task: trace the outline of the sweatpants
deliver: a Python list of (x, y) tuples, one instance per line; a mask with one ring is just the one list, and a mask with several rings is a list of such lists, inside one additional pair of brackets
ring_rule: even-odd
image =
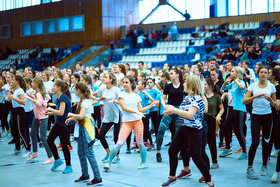
[(12, 115), (11, 128), (11, 133), (15, 142), (15, 146), (16, 150), (20, 150), (20, 140), (21, 138), (23, 142), (26, 149), (26, 150), (30, 151), (31, 147), (30, 148), (30, 143), (28, 137), (26, 136), (25, 129), (25, 114), (24, 109), (23, 107), (19, 107), (17, 108), (12, 108), (11, 115)]
[(69, 143), (70, 133), (71, 129), (71, 125), (69, 126), (62, 126), (56, 123), (55, 123), (50, 132), (48, 137), (47, 142), (53, 155), (55, 160), (58, 160), (59, 158), (57, 147), (54, 142), (57, 137), (59, 137), (62, 148), (62, 149), (66, 163), (67, 166), (71, 166), (71, 161), (70, 152), (67, 146)]
[(272, 129), (272, 114), (270, 113), (271, 114), (262, 115), (252, 114), (251, 119), (251, 127), (252, 139), (252, 143), (249, 150), (248, 160), (248, 164), (249, 166), (253, 166), (253, 163), (258, 145), (259, 145), (260, 137), (260, 132), (262, 128), (262, 152), (263, 162), (263, 166), (265, 166), (268, 164), (267, 163), (269, 148), (268, 144), (270, 140)]
[[(8, 115), (11, 110), (12, 110), (12, 106), (11, 102), (5, 100), (4, 107), (2, 115), (3, 115), (2, 118), (1, 123), (2, 127), (6, 127), (7, 130), (9, 130)], [(12, 114), (11, 117), (12, 119)]]

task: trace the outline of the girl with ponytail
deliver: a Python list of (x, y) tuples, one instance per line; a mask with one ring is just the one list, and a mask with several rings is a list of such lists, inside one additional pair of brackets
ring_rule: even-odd
[(50, 164), (55, 162), (52, 158), (52, 154), (48, 144), (47, 143), (47, 135), (48, 115), (46, 115), (47, 109), (47, 103), (48, 99), (46, 99), (46, 92), (45, 87), (43, 81), (40, 77), (35, 77), (32, 81), (32, 88), (34, 89), (35, 93), (35, 97), (33, 98), (29, 96), (25, 97), (34, 104), (33, 110), (34, 112), (35, 118), (33, 118), (33, 120), (31, 128), (31, 132), (32, 146), (33, 152), (29, 158), (28, 157), (27, 161), (30, 161), (39, 156), (39, 154), (37, 151), (37, 145), (38, 141), (37, 136), (40, 128), (40, 136), (48, 157), (48, 159), (44, 162), (41, 164)]
[(78, 146), (78, 154), (80, 161), (82, 173), (81, 177), (74, 182), (79, 182), (90, 179), (88, 172), (87, 163), (87, 158), (93, 170), (94, 177), (92, 181), (87, 184), (90, 185), (94, 185), (101, 184), (102, 181), (98, 166), (92, 147), (95, 139), (95, 134), (93, 122), (91, 116), (93, 110), (92, 103), (90, 99), (90, 91), (86, 84), (82, 82), (78, 82), (75, 86), (75, 92), (76, 96), (80, 98), (80, 100), (75, 113), (69, 113), (68, 116), (69, 117), (65, 122), (67, 125), (71, 121), (77, 120), (80, 127), (79, 129)]

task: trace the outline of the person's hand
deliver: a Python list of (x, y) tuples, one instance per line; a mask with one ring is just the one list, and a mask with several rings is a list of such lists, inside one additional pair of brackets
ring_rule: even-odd
[(232, 78), (230, 77), (228, 77), (225, 82), (228, 84), (232, 81)]
[(256, 95), (255, 98), (260, 98), (258, 97), (266, 96), (266, 94), (264, 93), (263, 93)]
[(53, 108), (49, 107), (47, 108), (47, 112), (53, 112)]
[(116, 101), (113, 99), (107, 102), (108, 103), (114, 103)]
[(171, 105), (167, 105), (164, 107), (165, 109), (163, 113), (163, 115), (167, 116), (173, 114), (174, 112), (175, 107)]
[(145, 114), (141, 112), (137, 112), (135, 113), (145, 118)]
[(67, 117), (73, 117), (73, 113), (68, 113)]
[(154, 101), (149, 105), (152, 105), (152, 107), (155, 107), (157, 102), (155, 101)]
[(270, 97), (264, 94), (265, 99), (271, 103), (273, 102), (273, 99)]
[(103, 97), (99, 97), (97, 100), (99, 101), (103, 101), (105, 98), (106, 100), (106, 98), (102, 96)]
[(221, 123), (221, 115), (218, 114), (216, 117), (216, 123), (219, 124)]
[(8, 94), (8, 98), (13, 99), (13, 95), (12, 92), (8, 92), (7, 96)]
[(234, 80), (236, 84), (237, 83), (239, 82), (239, 78), (237, 78)]
[(66, 118), (65, 124), (68, 125), (69, 125), (70, 120), (71, 121), (69, 117), (67, 120)]
[(159, 107), (160, 105), (160, 101), (156, 100), (154, 101), (156, 105), (156, 107), (160, 108)]

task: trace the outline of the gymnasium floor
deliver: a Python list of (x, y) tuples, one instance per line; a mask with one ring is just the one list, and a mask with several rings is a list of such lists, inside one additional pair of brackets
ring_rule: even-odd
[[(0, 187), (29, 187), (33, 186), (44, 187), (76, 187), (87, 186), (86, 183), (74, 183), (74, 180), (78, 178), (81, 174), (79, 161), (77, 153), (77, 143), (72, 141), (73, 150), (71, 154), (72, 159), (73, 173), (69, 174), (62, 174), (65, 165), (63, 165), (55, 172), (50, 171), (51, 165), (44, 165), (40, 164), (47, 158), (44, 148), (39, 148), (40, 156), (31, 163), (27, 163), (25, 157), (13, 155), (14, 145), (8, 145), (7, 142), (11, 140), (11, 137), (5, 137), (4, 142), (0, 142)], [(123, 187), (130, 186), (153, 187), (160, 186), (167, 179), (169, 172), (168, 148), (163, 148), (162, 153), (163, 163), (157, 163), (155, 157), (156, 151), (147, 152), (147, 161), (149, 168), (144, 170), (137, 170), (140, 163), (140, 155), (134, 153), (125, 155), (126, 145), (122, 147), (120, 157), (121, 161), (118, 165), (112, 164), (109, 172), (104, 172), (101, 160), (105, 155), (105, 152), (101, 145), (94, 146), (94, 148), (103, 180), (103, 187)], [(276, 157), (272, 158), (268, 166), (268, 176), (262, 177), (255, 181), (251, 180), (246, 177), (247, 160), (237, 161), (239, 155), (234, 153), (226, 158), (218, 158), (220, 168), (211, 171), (213, 181), (217, 187), (251, 187), (249, 186), (259, 187), (280, 186), (279, 183), (273, 184), (269, 181), (275, 169), (276, 163)], [(191, 161), (190, 166), (193, 175), (188, 179), (180, 180), (172, 186), (177, 187), (186, 186), (197, 187), (205, 185), (197, 182), (201, 175), (195, 165)], [(261, 146), (259, 146), (254, 164), (255, 171), (259, 174), (261, 166)], [(239, 148), (237, 140), (233, 136), (233, 152)], [(164, 145), (168, 143), (170, 139), (170, 132), (165, 132)], [(248, 128), (247, 149), (249, 149), (250, 139), (250, 128)], [(177, 172), (178, 175), (182, 167), (182, 161), (179, 161)], [(107, 138), (110, 146), (113, 146), (111, 138)], [(92, 176), (91, 168), (89, 169), (91, 180)], [(62, 150), (58, 153), (63, 158)], [(207, 148), (207, 154), (209, 155), (209, 149)], [(218, 154), (222, 151), (219, 149)]]

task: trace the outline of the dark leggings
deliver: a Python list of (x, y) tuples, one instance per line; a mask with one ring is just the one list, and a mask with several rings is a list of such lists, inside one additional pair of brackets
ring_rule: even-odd
[(97, 124), (98, 129), (102, 128), (101, 127), (101, 123), (102, 123), (101, 117), (100, 106), (95, 106), (94, 108), (94, 112), (92, 117), (93, 117)]
[(5, 100), (4, 106), (3, 109), (4, 107), (2, 114), (3, 115), (2, 118), (1, 122), (2, 128), (5, 127), (6, 127), (7, 130), (9, 130), (8, 119), (8, 115), (12, 108), (12, 106), (11, 102), (9, 102)]
[(267, 164), (268, 155), (269, 149), (268, 143), (270, 139), (271, 135), (272, 127), (272, 114), (261, 115), (253, 114), (252, 113), (251, 122), (251, 123), (252, 143), (249, 150), (248, 166), (253, 166), (253, 163), (257, 148), (259, 144), (260, 138), (260, 132), (262, 128), (262, 152), (263, 162), (263, 166), (266, 166)]
[(205, 115), (205, 117), (207, 124), (208, 128), (207, 139), (207, 143), (208, 143), (211, 154), (212, 160), (212, 164), (217, 163), (217, 154), (216, 137), (216, 119), (214, 117), (207, 115)]
[[(25, 133), (28, 138), (29, 142), (30, 140), (30, 136), (29, 129), (31, 126), (33, 121), (34, 115), (33, 111), (29, 111), (31, 112), (25, 112)], [(38, 134), (37, 136), (39, 136)]]
[(29, 138), (26, 136), (25, 129), (25, 114), (24, 109), (23, 107), (20, 107), (16, 108), (12, 108), (11, 114), (12, 116), (11, 127), (11, 131), (13, 138), (15, 141), (15, 148), (18, 150), (20, 150), (20, 139), (22, 139), (26, 150), (30, 151), (31, 150)]
[(152, 121), (154, 129), (155, 135), (157, 136), (158, 129), (159, 125), (158, 120), (158, 111), (153, 111), (151, 112), (150, 113), (150, 117)]
[(247, 153), (246, 150), (246, 143), (244, 134), (244, 128), (246, 117), (246, 113), (241, 111), (235, 110), (234, 110), (230, 112), (226, 121), (224, 129), (225, 131), (226, 149), (230, 149), (230, 144), (232, 140), (232, 125), (234, 130), (234, 131), (241, 147), (243, 152), (243, 153)]
[(56, 123), (55, 123), (50, 132), (48, 137), (47, 142), (56, 161), (57, 159), (58, 161), (59, 157), (58, 152), (55, 143), (54, 143), (56, 138), (59, 137), (61, 143), (62, 149), (66, 163), (67, 166), (71, 166), (71, 161), (70, 152), (67, 146), (69, 143), (71, 127), (71, 125), (69, 126), (62, 126)]
[(149, 114), (147, 114), (145, 118), (142, 118), (142, 120), (144, 127), (144, 138), (143, 136), (144, 142), (148, 142), (149, 139), (150, 143), (150, 144), (154, 144), (153, 143), (149, 129)]
[(195, 164), (203, 175), (205, 179), (205, 182), (209, 182), (211, 181), (210, 176), (209, 169), (206, 162), (203, 160), (202, 153), (203, 153), (202, 149), (202, 130), (197, 129), (184, 126), (181, 126), (175, 135), (175, 136), (170, 146), (168, 153), (169, 153), (170, 175), (171, 176), (175, 176), (178, 163), (178, 159), (177, 154), (178, 156), (179, 151), (187, 145), (190, 155), (192, 158)]
[(114, 125), (114, 141), (116, 145), (116, 141), (117, 142), (120, 129), (120, 125), (119, 123), (115, 123), (111, 122), (112, 123), (102, 123), (101, 129), (100, 131), (99, 138), (101, 143), (104, 148), (105, 149), (109, 148), (108, 144), (105, 137), (106, 134), (113, 125)]
[[(275, 119), (274, 128), (274, 132), (275, 140), (274, 138), (275, 142), (274, 140), (275, 149), (280, 149), (280, 132), (279, 134), (280, 130), (280, 116), (278, 115), (279, 116)], [(276, 171), (279, 172), (280, 172), (280, 151), (278, 154), (276, 167)]]

